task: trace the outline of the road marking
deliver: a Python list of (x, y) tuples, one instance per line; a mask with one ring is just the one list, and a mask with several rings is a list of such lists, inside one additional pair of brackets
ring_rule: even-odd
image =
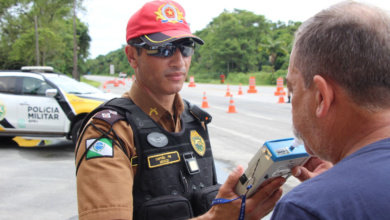
[(210, 127), (218, 129), (230, 134), (238, 136), (244, 139), (250, 140), (255, 142), (258, 143), (262, 143), (266, 142), (262, 140), (246, 134), (240, 133), (239, 132), (228, 129), (214, 125), (215, 124), (209, 124), (208, 127)]
[(251, 114), (247, 114), (248, 116), (253, 117), (264, 119), (274, 121), (274, 119), (267, 117), (259, 115)]

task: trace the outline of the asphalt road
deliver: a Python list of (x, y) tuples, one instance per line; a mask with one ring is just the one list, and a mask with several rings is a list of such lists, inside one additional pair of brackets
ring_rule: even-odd
[[(75, 181), (74, 148), (70, 141), (57, 141), (48, 146), (29, 148), (0, 144), (0, 219), (35, 219), (43, 220), (47, 219), (74, 220), (78, 219)], [(214, 156), (217, 162), (218, 176), (219, 182), (223, 183), (231, 171), (238, 165), (246, 167), (248, 162), (265, 141), (292, 137), (291, 124), (291, 104), (277, 103), (279, 98), (275, 96), (276, 86), (264, 87), (256, 87), (258, 92), (254, 94), (247, 94), (248, 86), (241, 87), (244, 95), (238, 95), (239, 86), (229, 86), (237, 113), (227, 113), (231, 98), (225, 96), (227, 92), (227, 84), (218, 85), (198, 84), (195, 79), (196, 87), (189, 87), (187, 82), (184, 86), (181, 93), (182, 97), (197, 105), (202, 106), (204, 91), (207, 103), (211, 107), (205, 109), (214, 117), (209, 125), (209, 130)], [(119, 84), (118, 88), (109, 83), (104, 90), (120, 95), (130, 88), (132, 81), (125, 79), (125, 85)], [(299, 183), (295, 178), (289, 178), (284, 187), (286, 193)], [(105, 82), (109, 78), (89, 76), (87, 77), (99, 81)]]

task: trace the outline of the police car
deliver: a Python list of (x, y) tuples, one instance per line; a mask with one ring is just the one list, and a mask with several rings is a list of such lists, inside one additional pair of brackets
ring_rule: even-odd
[(19, 136), (28, 139), (40, 139), (64, 137), (76, 143), (77, 133), (82, 121), (86, 115), (103, 102), (117, 96), (111, 93), (104, 93), (103, 91), (77, 81), (63, 74), (58, 73), (45, 69), (44, 70), (30, 68), (20, 71), (0, 71), (0, 141), (11, 141), (14, 137)]

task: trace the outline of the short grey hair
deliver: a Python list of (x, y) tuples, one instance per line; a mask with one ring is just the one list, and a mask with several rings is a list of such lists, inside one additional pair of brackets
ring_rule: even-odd
[(329, 80), (334, 82), (344, 88), (355, 103), (363, 107), (374, 110), (390, 107), (390, 18), (388, 12), (378, 8), (361, 3), (350, 1), (344, 1), (318, 13), (313, 17), (304, 22), (296, 32), (293, 52), (295, 55), (294, 64), (303, 75), (305, 86), (309, 87), (312, 84), (314, 75), (320, 75)]

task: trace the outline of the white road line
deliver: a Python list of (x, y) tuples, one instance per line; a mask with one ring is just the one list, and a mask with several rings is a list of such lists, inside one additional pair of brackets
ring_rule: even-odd
[(218, 126), (217, 126), (213, 124), (209, 124), (208, 127), (210, 127), (218, 129), (230, 134), (241, 137), (241, 138), (253, 141), (257, 143), (262, 143), (266, 142), (260, 139), (256, 138), (255, 138), (251, 136), (246, 134), (240, 133), (239, 132), (228, 129)]
[(272, 121), (274, 121), (274, 119), (267, 117), (256, 114), (257, 115), (253, 114), (247, 114), (248, 116), (253, 117), (264, 119)]

